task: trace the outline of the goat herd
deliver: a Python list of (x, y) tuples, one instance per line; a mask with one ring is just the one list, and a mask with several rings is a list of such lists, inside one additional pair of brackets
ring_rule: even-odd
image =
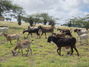
[[(72, 32), (76, 32), (80, 39), (80, 44), (82, 44), (81, 41), (82, 39), (86, 39), (87, 41), (87, 45), (88, 43), (88, 30), (84, 29), (80, 28), (82, 29), (72, 29), (68, 30), (70, 29), (63, 29), (59, 28), (55, 29), (60, 32), (59, 33), (55, 33), (54, 31), (55, 27), (54, 26), (46, 27), (43, 26), (33, 27), (28, 26), (28, 29), (22, 31), (24, 32), (22, 32), (23, 34), (27, 32), (28, 33), (27, 37), (24, 37), (25, 39), (21, 41), (20, 39), (19, 39), (21, 35), (17, 34), (10, 34), (4, 33), (2, 34), (6, 37), (7, 41), (9, 41), (11, 45), (13, 43), (10, 41), (14, 40), (18, 40), (17, 41), (16, 45), (12, 51), (13, 56), (19, 55), (17, 54), (20, 52), (21, 52), (23, 56), (23, 49), (26, 48), (27, 49), (26, 52), (27, 52), (26, 55), (27, 57), (30, 50), (31, 54), (32, 54), (32, 50), (30, 46), (31, 46), (32, 41), (30, 40), (28, 40), (29, 33), (30, 34), (32, 38), (32, 34), (35, 33), (37, 36), (37, 38), (41, 38), (43, 34), (45, 34), (45, 38), (47, 38), (47, 42), (50, 42), (48, 43), (53, 42), (56, 44), (56, 45), (58, 49), (57, 48), (57, 52), (61, 57), (61, 48), (64, 47), (68, 49), (68, 48), (72, 48), (70, 49), (72, 50), (67, 53), (68, 55), (72, 55), (74, 51), (73, 52), (73, 48), (77, 53), (78, 57), (79, 55), (79, 53), (76, 47), (77, 38), (73, 37)], [(47, 34), (48, 32), (52, 34), (51, 35), (47, 37)], [(4, 30), (8, 29), (6, 28), (2, 29)]]

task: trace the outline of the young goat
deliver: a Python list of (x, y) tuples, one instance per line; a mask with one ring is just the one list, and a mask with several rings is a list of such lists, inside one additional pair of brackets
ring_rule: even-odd
[(18, 55), (17, 54), (16, 50), (18, 49), (19, 51), (20, 49), (23, 57), (23, 49), (26, 48), (27, 48), (26, 53), (27, 51), (26, 57), (28, 54), (30, 48), (31, 53), (32, 55), (32, 50), (30, 46), (31, 46), (31, 42), (28, 40), (22, 40), (24, 41), (19, 41), (16, 45), (14, 49), (15, 50), (12, 50), (13, 57), (14, 56)]
[(6, 37), (7, 41), (9, 41), (12, 46), (12, 42), (10, 41), (14, 40), (17, 40), (18, 41), (20, 36), (17, 34), (8, 34), (4, 33), (3, 35)]

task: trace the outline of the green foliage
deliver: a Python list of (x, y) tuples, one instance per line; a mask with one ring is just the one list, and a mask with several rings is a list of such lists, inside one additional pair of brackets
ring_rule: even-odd
[(33, 26), (33, 24), (41, 23), (45, 25), (48, 23), (50, 24), (48, 25), (53, 25), (54, 27), (55, 23), (54, 21), (56, 20), (51, 16), (50, 16), (46, 13), (38, 13), (40, 14), (36, 13), (38, 14), (33, 14), (27, 17), (22, 17), (22, 19), (26, 22), (30, 23), (31, 26)]
[(11, 0), (0, 0), (0, 16), (2, 16), (3, 12), (5, 14), (6, 13), (10, 13), (12, 11), (14, 13), (18, 13), (16, 14), (21, 13), (23, 12), (23, 8), (15, 4), (13, 4)]
[(89, 26), (89, 21), (88, 20), (89, 18), (87, 17), (88, 18), (84, 17), (82, 18), (76, 18), (70, 19), (68, 23), (64, 24), (65, 25), (69, 26), (70, 27), (78, 27), (87, 28), (88, 30)]

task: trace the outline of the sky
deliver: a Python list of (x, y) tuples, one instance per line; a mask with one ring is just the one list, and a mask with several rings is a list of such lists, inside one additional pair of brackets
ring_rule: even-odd
[(54, 18), (58, 18), (60, 19), (56, 21), (57, 23), (62, 24), (67, 22), (67, 19), (74, 17), (81, 17), (86, 15), (89, 14), (89, 0), (13, 0), (13, 3), (20, 5), (22, 7), (23, 7), (27, 14), (42, 13), (47, 13), (51, 16), (56, 17)]

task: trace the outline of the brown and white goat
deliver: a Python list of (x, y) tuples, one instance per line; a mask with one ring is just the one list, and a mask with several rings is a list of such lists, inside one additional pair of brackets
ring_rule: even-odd
[(20, 37), (18, 34), (7, 34), (6, 33), (2, 34), (6, 37), (7, 41), (9, 41), (11, 45), (13, 43), (10, 41), (14, 40), (17, 40), (18, 41)]
[(26, 56), (28, 56), (29, 49), (32, 55), (32, 50), (30, 46), (31, 46), (31, 41), (27, 40), (22, 40), (24, 41), (19, 41), (16, 45), (14, 49), (15, 50), (12, 50), (13, 57), (14, 56), (18, 55), (17, 54), (16, 50), (18, 49), (19, 51), (20, 49), (23, 57), (23, 49), (27, 48), (26, 52), (27, 52)]

